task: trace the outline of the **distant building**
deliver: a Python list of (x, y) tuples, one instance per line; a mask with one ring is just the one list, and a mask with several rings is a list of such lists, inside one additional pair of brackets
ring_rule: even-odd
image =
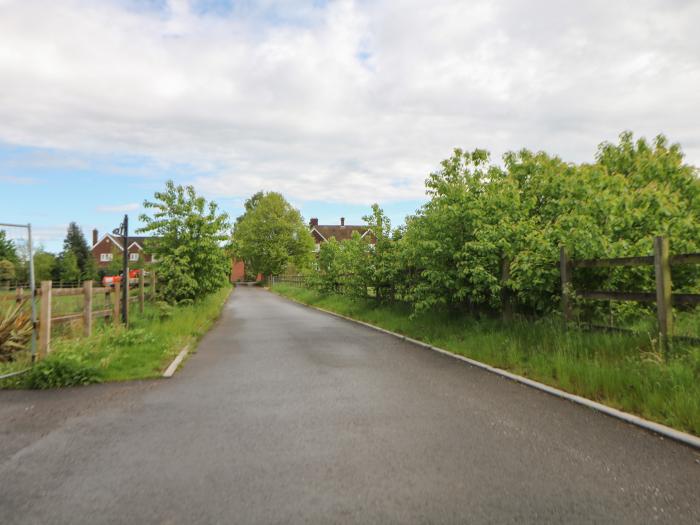
[[(334, 225), (318, 225), (318, 218), (312, 218), (309, 224), (309, 228), (315, 242), (315, 251), (319, 251), (322, 243), (334, 238), (338, 241), (342, 241), (351, 239), (353, 232), (357, 231), (362, 238), (367, 238), (371, 244), (376, 244), (376, 239), (373, 233), (369, 227), (365, 225), (345, 225), (345, 217), (340, 217), (340, 224)], [(232, 258), (231, 264), (230, 281), (235, 282), (244, 281), (246, 274), (244, 261)], [(264, 277), (260, 274), (256, 277), (256, 281), (261, 281)]]
[(316, 244), (316, 252), (320, 249), (321, 244), (333, 238), (339, 241), (349, 240), (352, 236), (353, 232), (357, 231), (363, 239), (368, 236), (369, 243), (376, 244), (376, 239), (370, 228), (366, 225), (345, 225), (345, 217), (340, 217), (340, 224), (334, 225), (319, 225), (317, 218), (310, 218), (309, 227)]
[[(104, 268), (110, 265), (115, 255), (121, 257), (123, 253), (122, 238), (109, 233), (104, 234), (100, 239), (98, 236), (98, 230), (94, 229), (92, 233), (92, 246), (91, 251), (99, 268)], [(145, 252), (144, 247), (147, 242), (154, 237), (133, 236), (129, 236), (127, 249), (130, 263), (144, 262), (148, 263), (153, 261), (153, 256)]]

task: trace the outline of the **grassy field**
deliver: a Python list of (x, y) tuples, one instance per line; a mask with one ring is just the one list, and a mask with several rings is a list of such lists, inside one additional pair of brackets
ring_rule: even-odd
[[(232, 288), (228, 286), (192, 305), (176, 307), (169, 307), (158, 304), (146, 303), (144, 314), (139, 314), (136, 307), (132, 308), (130, 329), (115, 328), (109, 324), (100, 324), (90, 338), (74, 337), (69, 326), (66, 333), (52, 340), (52, 351), (47, 361), (53, 360), (69, 362), (80, 367), (91, 369), (101, 381), (154, 378), (161, 375), (163, 370), (185, 345), (195, 343), (212, 326)], [(27, 367), (29, 363), (29, 357), (26, 353), (12, 363), (0, 363), (0, 375)], [(0, 387), (13, 388), (24, 386), (21, 377), (0, 382)], [(77, 322), (74, 330), (81, 330)]]
[(516, 321), (506, 324), (497, 320), (478, 320), (437, 311), (412, 318), (408, 309), (399, 305), (378, 305), (375, 301), (357, 299), (336, 295), (323, 295), (314, 290), (278, 284), (273, 289), (276, 293), (385, 328), (483, 362), (682, 430), (700, 436), (700, 348), (676, 343), (672, 354), (666, 359), (659, 353), (655, 342), (647, 336), (564, 330), (558, 320), (543, 320), (538, 322)]

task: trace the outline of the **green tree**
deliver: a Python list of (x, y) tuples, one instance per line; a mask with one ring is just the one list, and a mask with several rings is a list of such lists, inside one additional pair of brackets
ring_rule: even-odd
[(9, 281), (15, 278), (15, 265), (10, 261), (6, 259), (0, 259), (0, 281)]
[(81, 228), (75, 222), (71, 222), (68, 227), (66, 236), (63, 247), (63, 253), (70, 252), (74, 254), (80, 273), (81, 279), (95, 279), (97, 272), (96, 264)]
[(222, 244), (229, 239), (229, 228), (228, 215), (219, 211), (217, 204), (206, 200), (196, 194), (194, 187), (175, 185), (173, 181), (167, 181), (165, 191), (155, 193), (153, 201), (145, 201), (143, 207), (154, 210), (153, 217), (143, 213), (139, 218), (145, 225), (139, 232), (149, 232), (158, 237), (157, 241), (152, 242), (145, 248), (155, 255), (158, 261), (157, 266), (161, 292), (167, 301), (172, 302), (193, 301), (215, 291), (225, 284), (230, 268), (230, 260)]
[(264, 193), (258, 192), (245, 202), (245, 213), (236, 220), (232, 241), (232, 250), (236, 257), (243, 260), (248, 268), (254, 273), (261, 273), (265, 275), (281, 274), (291, 262), (298, 270), (308, 267), (313, 258), (314, 241), (299, 211), (291, 206), (280, 193), (272, 192)]
[(34, 255), (34, 263), (35, 279), (37, 283), (47, 280), (51, 280), (53, 275), (54, 269), (56, 265), (56, 257), (54, 254), (47, 252), (42, 249), (38, 249)]
[(18, 261), (18, 257), (15, 245), (13, 241), (7, 238), (7, 234), (5, 230), (0, 230), (0, 259), (9, 260), (12, 264), (16, 264)]
[(65, 282), (74, 282), (80, 280), (81, 274), (77, 261), (77, 258), (72, 251), (66, 251), (59, 256), (56, 267), (58, 279)]

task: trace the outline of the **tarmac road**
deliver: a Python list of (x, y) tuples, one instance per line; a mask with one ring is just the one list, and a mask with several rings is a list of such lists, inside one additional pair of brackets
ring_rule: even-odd
[(0, 392), (0, 523), (137, 523), (653, 523), (700, 523), (700, 455), (693, 450), (595, 412), (498, 377), (458, 361), (367, 328), (292, 303), (261, 289), (239, 287), (231, 297), (220, 320), (174, 379), (105, 385), (46, 392)]

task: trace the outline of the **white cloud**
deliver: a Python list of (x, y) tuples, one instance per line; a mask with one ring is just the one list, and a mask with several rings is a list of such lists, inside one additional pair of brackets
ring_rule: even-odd
[(136, 203), (127, 203), (129, 204), (105, 205), (100, 205), (95, 208), (97, 212), (112, 213), (124, 213), (137, 210), (141, 208), (140, 204)]
[(208, 174), (192, 177), (199, 188), (220, 196), (245, 196), (261, 188), (280, 190), (294, 199), (315, 199), (361, 203), (422, 197), (424, 176), (456, 147), (486, 147), (496, 155), (522, 147), (544, 149), (574, 161), (591, 160), (596, 144), (628, 129), (650, 137), (661, 131), (682, 144), (691, 162), (700, 163), (697, 117), (700, 113), (700, 30), (700, 2), (681, 0), (557, 2), (520, 0), (335, 2), (319, 8), (290, 2), (263, 2), (258, 7), (234, 9), (230, 16), (198, 15), (186, 1), (172, 2), (165, 12), (126, 9), (123, 2), (91, 2), (87, 0), (1, 0), (0, 11), (0, 141), (82, 153), (144, 155), (159, 163), (187, 163)]

